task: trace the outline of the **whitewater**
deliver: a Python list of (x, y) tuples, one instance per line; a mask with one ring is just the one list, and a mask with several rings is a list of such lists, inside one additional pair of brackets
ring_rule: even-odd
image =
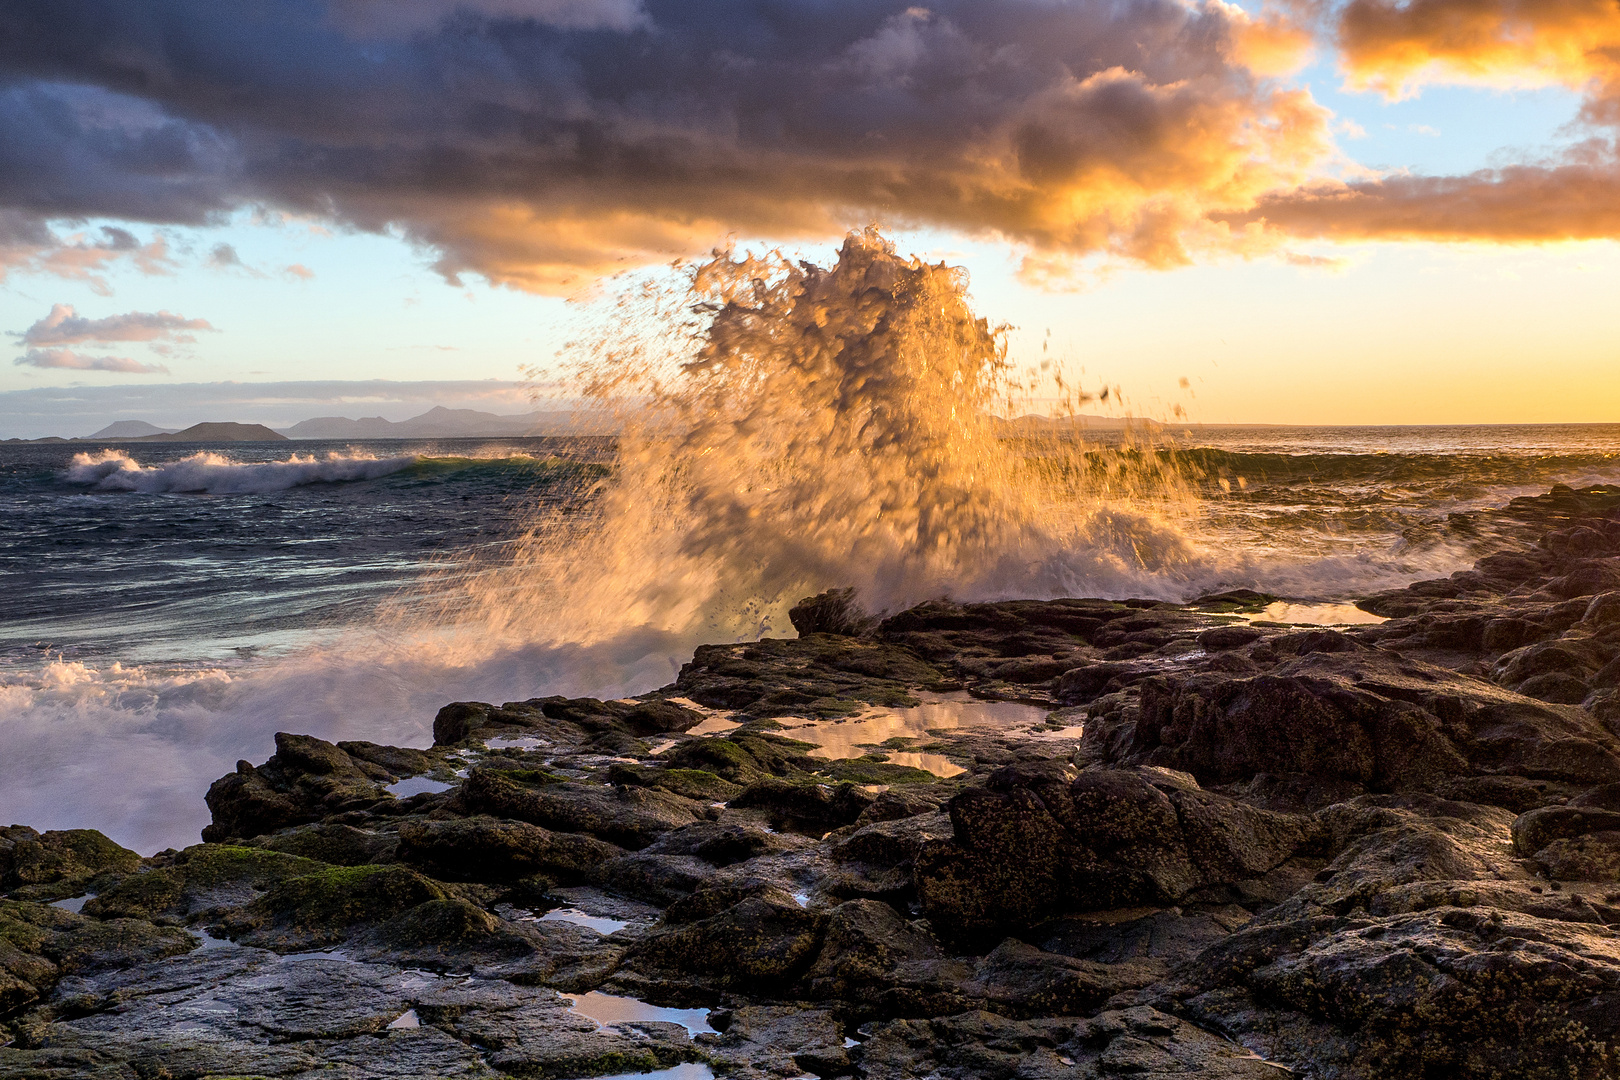
[(1183, 600), (1229, 587), (1258, 588), (1332, 616), (1359, 595), (1456, 570), (1503, 539), (1486, 510), (1554, 485), (1620, 481), (1620, 426), (1509, 428), (1142, 428), (1130, 433), (1015, 423), (1021, 390), (1001, 332), (971, 308), (962, 275), (903, 257), (872, 235), (856, 235), (828, 268), (726, 253), (687, 271), (674, 288), (624, 301), (570, 360), (580, 392), (613, 419), (619, 438), (181, 445), (0, 446), (0, 820), (43, 828), (94, 827), (143, 852), (192, 844), (208, 816), (201, 794), (240, 759), (264, 760), (277, 730), (426, 747), (435, 711), (452, 700), (636, 694), (669, 682), (699, 642), (791, 634), (785, 607), (814, 591), (852, 586), (873, 613), (944, 595), (963, 600), (1072, 595)]

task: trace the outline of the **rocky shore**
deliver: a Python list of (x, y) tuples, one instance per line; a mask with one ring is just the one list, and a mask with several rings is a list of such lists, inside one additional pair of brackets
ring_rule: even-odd
[(1620, 488), (1556, 489), (1490, 516), (1503, 547), (1466, 571), (1361, 601), (1386, 621), (1328, 629), (1264, 621), (1272, 597), (1237, 591), (1178, 605), (1150, 601), (932, 602), (874, 621), (831, 592), (794, 608), (798, 639), (703, 647), (670, 687), (627, 701), (555, 698), (445, 706), (428, 751), (278, 734), (274, 756), (213, 783), (203, 844), (142, 859), (93, 831), (0, 830), (0, 1077), (345, 1077), (826, 1077), (1589, 1078), (1620, 1077)]

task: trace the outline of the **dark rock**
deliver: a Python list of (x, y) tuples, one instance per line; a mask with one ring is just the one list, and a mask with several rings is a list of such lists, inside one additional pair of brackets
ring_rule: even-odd
[(666, 700), (651, 700), (630, 706), (622, 713), (622, 720), (632, 734), (644, 736), (685, 731), (701, 723), (702, 714)]
[(694, 856), (716, 867), (729, 866), (767, 854), (788, 850), (791, 846), (781, 838), (757, 829), (740, 825), (709, 822), (698, 822), (667, 833), (646, 850), (655, 854)]
[(1130, 675), (1132, 669), (1123, 663), (1096, 663), (1069, 669), (1060, 677), (1055, 693), (1057, 700), (1066, 705), (1084, 704), (1100, 696), (1114, 681)]
[(1534, 857), (1536, 853), (1555, 840), (1577, 837), (1591, 833), (1620, 830), (1620, 810), (1577, 806), (1547, 806), (1527, 812), (1516, 819), (1512, 827), (1513, 845), (1516, 852), (1525, 857)]
[(1570, 673), (1564, 672), (1549, 672), (1531, 677), (1518, 685), (1517, 690), (1526, 696), (1553, 703), (1564, 704), (1580, 704), (1590, 691), (1588, 685)]
[(1498, 618), (1487, 621), (1483, 630), (1481, 646), (1485, 651), (1497, 653), (1507, 652), (1540, 640), (1547, 632), (1543, 626), (1521, 618)]
[(791, 624), (801, 636), (820, 633), (854, 637), (864, 637), (874, 630), (878, 621), (858, 607), (854, 588), (831, 590), (799, 601), (788, 613)]
[(1197, 640), (1200, 646), (1209, 651), (1226, 650), (1238, 648), (1251, 644), (1263, 636), (1261, 631), (1251, 626), (1241, 625), (1217, 626), (1199, 633)]
[(98, 831), (86, 829), (48, 831), (42, 834), (26, 826), (14, 825), (0, 830), (0, 890), (57, 883), (82, 882), (105, 872), (127, 874), (139, 868), (141, 856), (111, 841)]
[(483, 816), (450, 821), (401, 822), (397, 857), (445, 879), (490, 882), (509, 882), (541, 873), (563, 880), (581, 880), (603, 862), (623, 854), (622, 848), (590, 836), (555, 832), (521, 821), (509, 821)]
[(1002, 942), (978, 963), (971, 979), (962, 984), (962, 993), (983, 1000), (997, 1011), (1020, 1017), (1088, 1014), (1118, 994), (1154, 983), (1162, 973), (1157, 966), (1126, 963), (1108, 964), (1050, 953), (1013, 938)]
[(751, 784), (729, 804), (735, 808), (750, 808), (763, 810), (774, 828), (790, 830), (818, 837), (827, 832), (854, 823), (876, 797), (855, 784), (845, 782), (834, 785), (792, 782), (766, 777)]
[(391, 919), (422, 904), (451, 899), (452, 895), (444, 886), (404, 866), (334, 867), (285, 881), (224, 919), (221, 926), (234, 938), (246, 937), (249, 943), (270, 947), (295, 949), (335, 944), (349, 937), (354, 928)]
[(469, 810), (537, 825), (559, 832), (584, 832), (631, 850), (645, 847), (665, 831), (701, 818), (701, 805), (675, 795), (650, 789), (622, 787), (611, 789), (568, 782), (529, 787), (485, 769), (472, 769), (462, 788), (462, 797)]
[(150, 963), (194, 949), (196, 941), (182, 930), (156, 927), (145, 921), (126, 919), (99, 920), (43, 904), (0, 900), (0, 1017), (48, 996), (60, 979)]
[(466, 740), (484, 726), (494, 706), (479, 702), (455, 702), (441, 708), (433, 721), (434, 746), (453, 746)]
[[(802, 979), (806, 994), (815, 1000), (836, 999), (872, 1002), (885, 997), (893, 1004), (896, 988), (908, 988), (914, 1004), (931, 990), (938, 994), (940, 973), (948, 954), (930, 932), (903, 919), (889, 905), (869, 900), (854, 900), (835, 907), (828, 915), (820, 950)], [(959, 1008), (964, 1000), (959, 994), (953, 1001)]]
[(236, 772), (214, 782), (205, 798), (214, 818), (202, 837), (211, 843), (250, 838), (291, 826), (313, 822), (348, 811), (369, 809), (388, 797), (379, 784), (393, 778), (384, 768), (367, 761), (358, 761), (333, 744), (312, 737), (276, 733), (277, 753), (257, 768), (245, 761), (239, 762)]
[(1566, 599), (1588, 596), (1620, 588), (1620, 570), (1608, 560), (1586, 564), (1561, 577), (1549, 581), (1545, 588), (1554, 595)]
[(286, 853), (233, 845), (197, 844), (173, 855), (170, 865), (131, 875), (84, 903), (83, 912), (101, 918), (152, 918), (162, 915), (184, 917), (215, 904), (233, 905), (243, 903), (261, 891), (290, 879), (325, 869), (324, 863)]
[[(709, 801), (725, 801), (733, 798), (742, 790), (741, 786), (704, 769), (662, 767), (651, 768), (615, 762), (608, 770), (607, 777), (611, 783), (661, 788), (690, 799)], [(706, 743), (715, 740), (702, 740)]]
[(792, 982), (810, 964), (819, 948), (828, 916), (789, 904), (754, 896), (705, 919), (655, 930), (631, 946), (623, 958), (626, 965), (704, 976), (720, 985), (743, 987), (780, 987)]
[(416, 749), (388, 746), (362, 741), (340, 741), (336, 746), (347, 753), (352, 760), (368, 762), (381, 768), (395, 777), (405, 777), (423, 774), (432, 768), (432, 761), (426, 754)]
[(1286, 860), (1307, 837), (1304, 819), (1259, 810), (1190, 786), (1167, 784), (1164, 791), (1143, 774), (1126, 770), (1093, 770), (1067, 780), (1060, 771), (1046, 771), (1003, 770), (984, 789), (969, 789), (950, 801), (953, 840), (923, 844), (914, 861), (918, 894), (930, 919), (952, 936), (979, 938), (1005, 928), (1029, 927), (1063, 913), (1171, 904), (1199, 887), (1257, 876)]
[(300, 827), (258, 839), (255, 844), (268, 850), (282, 852), (333, 865), (354, 866), (390, 861), (395, 841), (390, 837), (344, 824), (331, 823)]

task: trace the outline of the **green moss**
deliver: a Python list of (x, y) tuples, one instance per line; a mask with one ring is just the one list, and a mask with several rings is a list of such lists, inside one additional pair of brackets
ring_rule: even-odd
[(100, 918), (136, 918), (149, 919), (178, 904), (184, 891), (185, 877), (181, 870), (171, 867), (128, 876), (111, 889), (87, 901), (83, 908), (84, 914)]
[(389, 919), (423, 903), (448, 899), (451, 894), (438, 883), (404, 866), (331, 867), (280, 883), (226, 923), (233, 930), (249, 929), (269, 923), (284, 928), (307, 932), (339, 929), (359, 923)]
[(240, 882), (259, 887), (268, 887), (285, 880), (320, 871), (325, 864), (315, 860), (284, 852), (260, 848), (220, 844), (203, 844), (184, 849), (176, 859), (176, 864), (183, 870), (187, 885), (192, 888), (204, 889), (232, 882)]
[(566, 782), (568, 778), (540, 769), (490, 769), (489, 773), (508, 779), (517, 783), (533, 786), (539, 786)]
[(494, 917), (475, 905), (460, 899), (431, 900), (412, 908), (382, 926), (381, 936), (390, 946), (452, 945), (476, 940), (494, 933), (498, 925)]
[(847, 781), (859, 784), (910, 785), (934, 783), (940, 778), (923, 769), (891, 763), (875, 755), (867, 755), (859, 758), (837, 760), (821, 771), (821, 775), (840, 781)]
[(740, 785), (732, 783), (710, 771), (701, 769), (647, 767), (616, 763), (607, 770), (607, 778), (611, 783), (662, 789), (690, 798), (704, 800), (726, 800), (736, 795), (741, 789)]

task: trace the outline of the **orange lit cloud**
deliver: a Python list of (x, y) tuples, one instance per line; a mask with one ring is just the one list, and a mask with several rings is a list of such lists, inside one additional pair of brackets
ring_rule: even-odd
[(1580, 90), (1612, 83), (1620, 71), (1620, 6), (1610, 0), (1409, 0), (1405, 4), (1379, 0), (1351, 0), (1340, 16), (1337, 35), (1343, 64), (1352, 84), (1395, 96), (1427, 83), (1473, 83), (1504, 86), (1562, 85)]

